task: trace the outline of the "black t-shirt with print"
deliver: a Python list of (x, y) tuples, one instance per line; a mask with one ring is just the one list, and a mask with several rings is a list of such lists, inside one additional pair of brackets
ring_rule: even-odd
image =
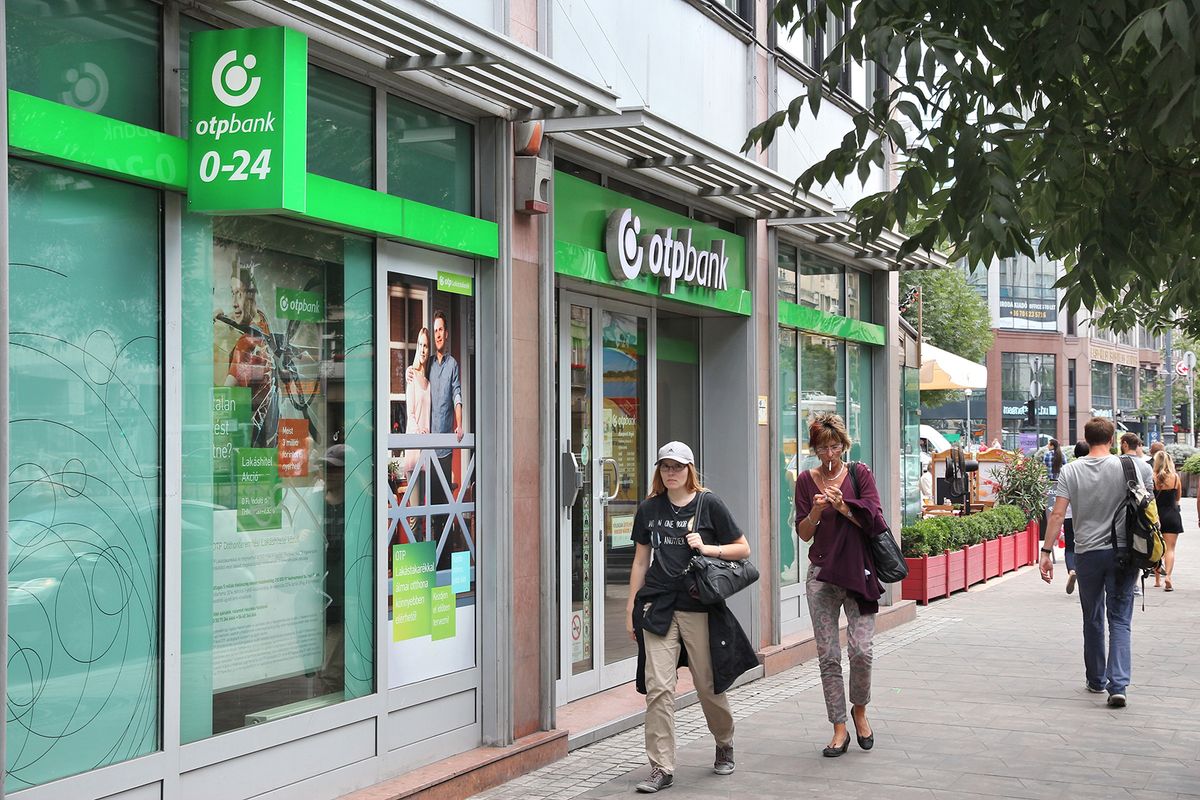
[[(669, 590), (674, 588), (677, 593), (675, 609), (685, 611), (703, 611), (707, 608), (689, 593), (692, 582), (691, 575), (681, 576), (694, 553), (687, 545), (686, 537), (700, 501), (700, 492), (684, 507), (675, 507), (664, 493), (647, 499), (639, 505), (633, 524), (632, 537), (635, 542), (651, 546), (653, 554), (651, 565), (646, 573), (645, 582), (648, 586)], [(739, 540), (743, 535), (724, 503), (713, 492), (706, 492), (694, 530), (700, 533), (705, 545), (729, 545)]]

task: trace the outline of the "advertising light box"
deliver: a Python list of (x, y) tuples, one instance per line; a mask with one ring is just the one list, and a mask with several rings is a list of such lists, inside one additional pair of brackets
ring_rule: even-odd
[(257, 28), (197, 32), (191, 35), (188, 201), (189, 210), (212, 213), (274, 213), (306, 210), (307, 130), (307, 38), (286, 28)]

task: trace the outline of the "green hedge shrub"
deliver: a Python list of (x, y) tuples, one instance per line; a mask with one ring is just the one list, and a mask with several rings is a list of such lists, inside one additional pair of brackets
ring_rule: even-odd
[(935, 555), (947, 550), (955, 550), (1022, 530), (1026, 525), (1026, 516), (1019, 508), (1009, 505), (1001, 505), (985, 511), (963, 517), (953, 516), (938, 516), (920, 520), (901, 529), (901, 546), (903, 554), (907, 557), (917, 558), (926, 555)]

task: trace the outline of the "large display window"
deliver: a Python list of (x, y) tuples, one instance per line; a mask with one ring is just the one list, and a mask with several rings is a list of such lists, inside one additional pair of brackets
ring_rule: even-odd
[(5, 789), (14, 791), (141, 756), (159, 749), (161, 580), (162, 426), (160, 194), (156, 191), (17, 160), (9, 160), (10, 297), (0, 299), (10, 308), (10, 416), (4, 438), (10, 451), (9, 493), (8, 636)]
[(148, 0), (123, 0), (119, 3), (82, 3), (58, 4), (20, 0), (6, 3), (6, 9), (8, 88), (152, 129), (161, 129), (160, 68), (161, 6)]
[(284, 717), (374, 691), (373, 538), (373, 453), (372, 252), (367, 241), (262, 218), (214, 218), (188, 214), (184, 220), (183, 295), (183, 642), (181, 726), (183, 742)]
[(475, 354), (473, 276), (459, 272), (414, 270), (414, 274), (388, 273), (387, 296), (389, 342), (388, 383), (390, 430), (389, 437), (387, 563), (389, 607), (388, 680), (392, 688), (475, 667), (477, 659), (477, 569), (480, 532), (477, 525), (474, 402)]
[[(1056, 359), (1055, 354), (1021, 353), (1001, 353), (1001, 381), (1003, 425), (1001, 443), (1006, 449), (1020, 449), (1031, 452), (1043, 446), (1057, 435), (1057, 402)], [(1028, 401), (1035, 396), (1035, 418), (1032, 424), (1028, 418)]]

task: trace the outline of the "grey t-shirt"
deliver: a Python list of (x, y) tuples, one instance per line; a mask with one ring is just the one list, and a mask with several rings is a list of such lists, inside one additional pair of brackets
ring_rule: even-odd
[[(1113, 518), (1126, 495), (1124, 471), (1119, 456), (1087, 456), (1063, 465), (1056, 487), (1056, 496), (1070, 500), (1073, 513), (1074, 543), (1076, 553), (1088, 552), (1112, 547), (1111, 530)], [(1146, 463), (1135, 457), (1131, 459), (1146, 489), (1153, 491), (1152, 471)], [(1118, 536), (1124, 533), (1124, 516), (1117, 521)]]

